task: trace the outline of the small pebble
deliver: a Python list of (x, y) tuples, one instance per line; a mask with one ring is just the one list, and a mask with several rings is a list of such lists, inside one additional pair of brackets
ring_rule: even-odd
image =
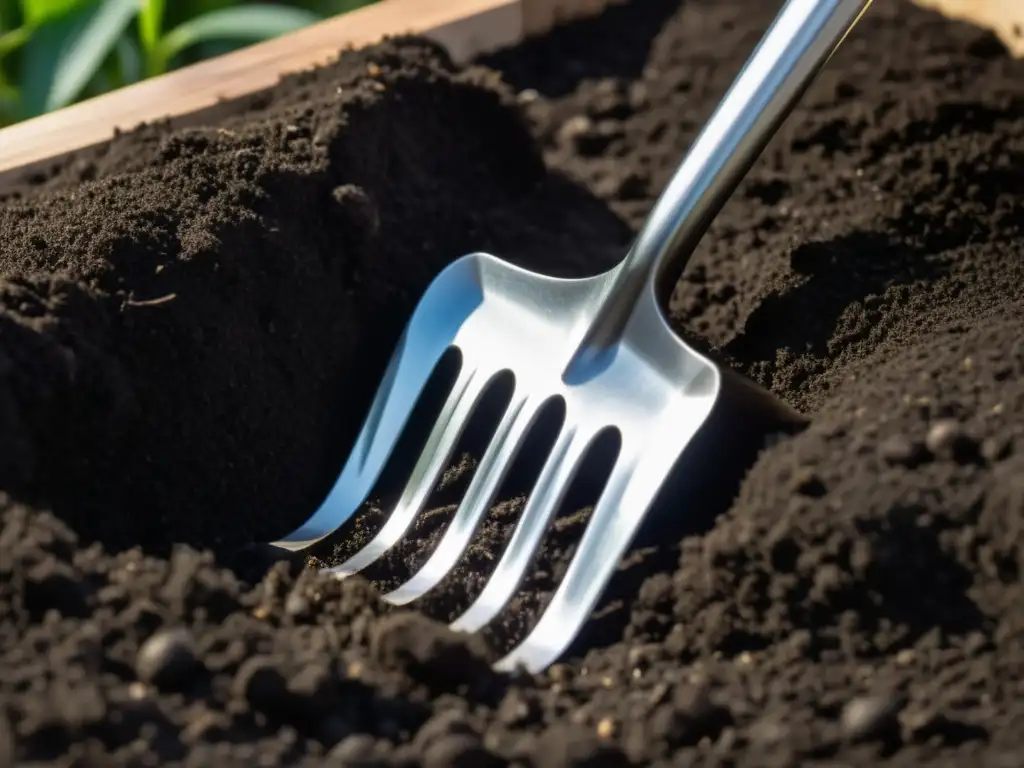
[(550, 666), (547, 671), (548, 677), (554, 682), (566, 682), (569, 678), (568, 668), (563, 664), (557, 663)]
[(536, 102), (539, 98), (539, 92), (534, 89), (528, 88), (519, 92), (517, 99), (520, 104), (530, 104)]
[(177, 690), (187, 685), (200, 666), (193, 638), (185, 627), (159, 631), (144, 642), (139, 651), (136, 661), (136, 674), (141, 681), (148, 683), (162, 690)]
[(332, 762), (344, 765), (353, 765), (372, 760), (376, 751), (376, 740), (368, 734), (354, 734), (345, 738), (330, 751), (329, 756)]
[(931, 453), (938, 456), (950, 452), (956, 442), (962, 435), (962, 429), (957, 421), (949, 419), (944, 419), (934, 423), (929, 430), (925, 439), (925, 445)]
[(1013, 448), (1013, 444), (1011, 440), (1008, 436), (1000, 436), (988, 438), (982, 442), (980, 450), (982, 457), (989, 462), (996, 462), (1001, 461), (1007, 458), (1012, 454)]
[(568, 144), (574, 143), (579, 136), (591, 130), (593, 126), (593, 121), (588, 117), (584, 115), (577, 115), (566, 120), (558, 130), (558, 137), (560, 142)]
[(303, 618), (308, 616), (310, 612), (310, 602), (300, 590), (295, 590), (288, 595), (284, 607), (285, 613), (293, 618)]
[(891, 465), (914, 466), (924, 458), (924, 447), (921, 443), (913, 441), (902, 435), (894, 435), (883, 441), (879, 447), (881, 458)]
[(967, 434), (961, 424), (951, 419), (943, 419), (934, 423), (929, 430), (925, 439), (925, 444), (928, 450), (935, 456), (946, 459), (951, 458), (960, 463), (967, 463), (977, 458), (979, 454), (979, 447), (976, 440)]
[(596, 122), (584, 115), (579, 115), (571, 118), (564, 123), (558, 131), (558, 138), (561, 143), (571, 145), (578, 152), (584, 156), (596, 156), (605, 151), (611, 142), (620, 136), (622, 129), (618, 124), (611, 121), (602, 121)]
[(992, 642), (986, 635), (981, 632), (976, 631), (970, 633), (965, 639), (963, 649), (966, 656), (976, 656), (984, 653), (990, 650), (994, 647)]
[(910, 648), (906, 648), (899, 651), (896, 655), (895, 659), (897, 664), (901, 666), (908, 666), (912, 664), (916, 661), (916, 653), (914, 649)]
[(854, 698), (847, 703), (841, 714), (841, 728), (846, 738), (857, 741), (885, 740), (893, 737), (899, 730), (898, 716), (904, 703), (900, 698), (888, 695), (875, 695)]

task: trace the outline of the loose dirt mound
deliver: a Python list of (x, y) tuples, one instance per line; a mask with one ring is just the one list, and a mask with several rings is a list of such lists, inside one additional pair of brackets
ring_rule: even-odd
[[(809, 429), (766, 448), (712, 530), (633, 554), (623, 576), (633, 587), (608, 601), (578, 656), (540, 676), (505, 679), (489, 671), (490, 645), (457, 637), (429, 618), (383, 608), (367, 580), (334, 581), (245, 545), (279, 536), (306, 516), (333, 481), (399, 330), (426, 282), (453, 256), (483, 248), (549, 274), (588, 274), (612, 264), (771, 18), (772, 3), (644, 1), (481, 62), (490, 70), (459, 71), (433, 45), (407, 40), (344, 56), (336, 66), (287, 80), (218, 126), (174, 132), (150, 126), (28, 184), (0, 205), (0, 695), (0, 760), (63, 764), (249, 764), (602, 766), (704, 764), (1017, 765), (1024, 714), (1024, 462), (1024, 291), (1024, 63), (1012, 60), (991, 35), (899, 2), (874, 6), (718, 218), (672, 298), (670, 311), (680, 330), (813, 416)], [(489, 520), (483, 542), (425, 611), (445, 617), (471, 598), (522, 503), (513, 483)], [(401, 578), (437, 537), (474, 463), (471, 443), (417, 527), (419, 538), (369, 573), (381, 587)], [(587, 510), (562, 518), (528, 587), (551, 590)], [(523, 598), (490, 641), (521, 633), (539, 604)], [(363, 541), (382, 517), (370, 506), (344, 531)], [(334, 560), (352, 548), (331, 544), (317, 555)]]

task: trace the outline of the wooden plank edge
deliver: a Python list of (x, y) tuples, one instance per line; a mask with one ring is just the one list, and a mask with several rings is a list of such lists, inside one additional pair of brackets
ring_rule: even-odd
[(344, 48), (373, 44), (385, 37), (411, 33), (421, 34), (444, 45), (456, 61), (465, 61), (477, 55), (521, 42), (525, 36), (543, 33), (558, 23), (600, 11), (610, 0), (384, 0), (380, 2), (285, 35), (139, 83), (0, 130), (0, 191), (72, 154), (108, 141), (118, 131), (128, 131), (142, 124), (166, 120), (177, 127), (196, 123), (216, 112), (218, 105), (274, 86), (282, 76), (323, 65), (336, 58)]

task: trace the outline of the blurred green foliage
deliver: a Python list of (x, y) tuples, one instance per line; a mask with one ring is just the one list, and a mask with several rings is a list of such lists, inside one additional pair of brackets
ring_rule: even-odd
[(248, 44), (289, 32), (335, 14), (347, 12), (376, 0), (280, 0), (274, 3), (257, 0), (0, 0), (0, 125), (11, 124)]

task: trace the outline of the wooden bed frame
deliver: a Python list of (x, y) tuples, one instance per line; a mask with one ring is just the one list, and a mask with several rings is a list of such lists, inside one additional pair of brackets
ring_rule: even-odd
[[(181, 69), (0, 130), (0, 188), (68, 154), (109, 140), (116, 130), (127, 131), (143, 123), (166, 119), (182, 125), (201, 121), (217, 104), (272, 86), (284, 75), (332, 61), (343, 47), (371, 44), (386, 36), (408, 33), (422, 34), (445, 45), (455, 59), (463, 61), (481, 53), (512, 45), (569, 20), (597, 13), (620, 0), (382, 0), (378, 3), (281, 37)], [(1024, 0), (914, 0), (921, 5), (993, 29), (1016, 55), (1024, 56)]]

